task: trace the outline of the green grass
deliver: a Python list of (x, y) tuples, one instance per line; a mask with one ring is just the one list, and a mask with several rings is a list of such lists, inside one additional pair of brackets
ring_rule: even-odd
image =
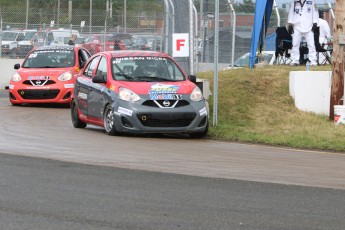
[[(210, 121), (211, 123), (208, 138), (218, 140), (257, 143), (307, 149), (313, 149), (339, 151), (345, 151), (345, 126), (334, 124), (333, 120), (329, 120), (329, 117), (301, 111), (295, 107), (293, 98), (289, 95), (289, 72), (295, 70), (305, 70), (304, 66), (292, 68), (288, 66), (266, 66), (268, 67), (251, 69), (247, 68), (224, 71), (219, 71), (218, 84), (218, 115), (217, 124), (214, 128), (212, 124), (213, 108), (213, 100), (212, 95), (209, 99), (210, 109)], [(213, 72), (198, 73), (198, 78), (207, 79), (210, 81), (211, 92), (213, 89), (213, 80), (214, 76)], [(331, 66), (314, 67), (313, 70), (326, 71), (331, 71)]]

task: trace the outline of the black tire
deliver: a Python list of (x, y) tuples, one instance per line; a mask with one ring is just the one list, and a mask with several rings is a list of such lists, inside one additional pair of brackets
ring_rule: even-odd
[(16, 59), (17, 58), (16, 51), (15, 49), (12, 49), (9, 54), (9, 57), (12, 59)]
[(85, 128), (87, 124), (79, 119), (78, 112), (78, 108), (76, 103), (73, 99), (71, 107), (71, 115), (72, 123), (75, 128)]
[(107, 105), (107, 106), (104, 113), (104, 126), (106, 134), (113, 136), (118, 135), (117, 131), (116, 130), (114, 118), (114, 114), (113, 109), (111, 106), (112, 105)]
[(201, 132), (191, 133), (189, 134), (191, 138), (195, 139), (199, 139), (203, 138), (207, 135), (208, 131), (209, 123), (207, 119), (207, 122), (205, 130)]

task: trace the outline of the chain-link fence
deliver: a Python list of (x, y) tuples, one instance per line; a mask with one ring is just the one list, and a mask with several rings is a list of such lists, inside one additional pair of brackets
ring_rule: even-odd
[[(215, 21), (212, 17), (215, 7), (214, 0), (166, 0), (156, 1), (161, 11), (144, 11), (140, 8), (131, 7), (131, 10), (113, 10), (114, 6), (111, 1), (104, 0), (104, 9), (81, 9), (69, 3), (74, 1), (61, 1), (57, 0), (50, 5), (41, 6), (35, 1), (22, 0), (30, 3), (21, 7), (9, 4), (5, 6), (0, 5), (1, 25), (2, 31), (13, 30), (36, 29), (40, 27), (46, 30), (62, 28), (79, 31), (81, 37), (85, 37), (97, 33), (129, 33), (138, 39), (134, 42), (139, 42), (140, 35), (151, 35), (150, 47), (147, 38), (143, 38), (144, 42), (140, 45), (126, 44), (128, 49), (154, 49), (167, 52), (171, 55), (173, 33), (190, 33), (192, 27), (194, 40), (193, 47), (193, 62), (213, 62), (214, 48)], [(236, 59), (250, 50), (251, 34), (254, 18), (255, 0), (220, 0), (219, 31), (219, 63), (231, 63), (232, 59)], [(264, 50), (275, 50), (275, 31), (277, 27), (286, 25), (288, 12), (291, 0), (276, 0), (267, 34)], [(318, 8), (325, 10), (325, 18), (332, 28), (333, 19), (331, 10), (335, 1), (318, 0)], [(180, 58), (179, 62), (183, 64), (185, 70), (189, 70), (189, 60)], [(189, 4), (192, 1), (195, 8), (191, 10)], [(229, 2), (234, 9), (232, 11)], [(234, 50), (234, 57), (231, 56)], [(235, 21), (235, 30), (233, 26)]]

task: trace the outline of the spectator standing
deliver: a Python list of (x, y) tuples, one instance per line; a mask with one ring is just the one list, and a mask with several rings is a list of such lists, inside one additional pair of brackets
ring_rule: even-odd
[(41, 28), (39, 28), (37, 32), (35, 34), (30, 41), (31, 45), (35, 48), (39, 47), (44, 45), (45, 41), (45, 34), (43, 33)]
[(300, 46), (302, 38), (304, 37), (307, 43), (308, 49), (308, 56), (311, 66), (317, 66), (317, 59), (314, 38), (314, 30), (316, 30), (319, 19), (318, 11), (316, 5), (315, 0), (293, 0), (291, 3), (289, 12), (288, 17), (288, 30), (291, 35), (292, 33), (293, 45), (291, 55), (292, 61), (290, 65), (300, 65)]
[(77, 39), (77, 35), (76, 34), (72, 34), (68, 43), (68, 45), (75, 45), (75, 40)]

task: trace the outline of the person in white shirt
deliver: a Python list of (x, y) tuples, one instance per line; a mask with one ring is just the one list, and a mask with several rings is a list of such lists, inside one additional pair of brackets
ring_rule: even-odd
[[(320, 30), (319, 42), (322, 48), (327, 50), (327, 47), (328, 41), (331, 37), (331, 34), (330, 27), (327, 21), (322, 18), (324, 18), (324, 14), (323, 11), (319, 11), (319, 23), (318, 23)], [(319, 54), (319, 57), (318, 64), (322, 64), (325, 63), (325, 55)]]
[(291, 61), (290, 65), (300, 65), (300, 44), (303, 37), (307, 43), (308, 47), (308, 56), (311, 66), (317, 66), (317, 59), (314, 39), (314, 35), (313, 31), (317, 28), (317, 24), (319, 20), (318, 10), (316, 5), (315, 0), (293, 0), (291, 3), (289, 12), (288, 17), (288, 30), (291, 35), (292, 33), (293, 45), (291, 55), (292, 63)]

